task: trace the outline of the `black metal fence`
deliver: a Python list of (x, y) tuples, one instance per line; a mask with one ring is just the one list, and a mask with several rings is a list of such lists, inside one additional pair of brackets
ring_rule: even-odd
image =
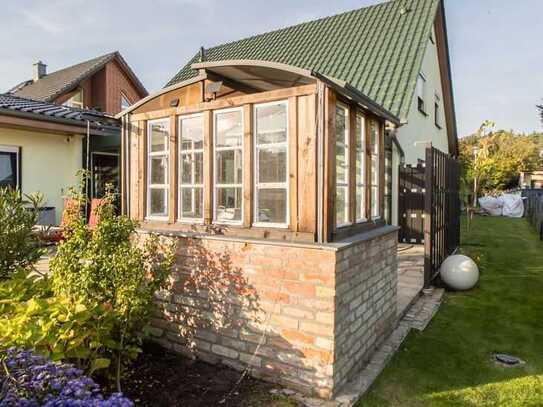
[(460, 246), (460, 165), (457, 160), (433, 147), (427, 147), (426, 151), (425, 172), (425, 194), (424, 198), (425, 204), (424, 239), (425, 249), (425, 287), (428, 287), (436, 276), (443, 261)]
[(543, 189), (521, 189), (521, 195), (525, 198), (524, 202), (525, 208), (525, 216), (529, 221), (536, 229), (542, 241), (543, 239)]
[(398, 208), (399, 212), (398, 221), (400, 227), (399, 236), (399, 242), (406, 243), (420, 244), (424, 243), (424, 203), (425, 181), (425, 165), (419, 164), (415, 166), (411, 165), (404, 165), (400, 166), (399, 175), (399, 197)]

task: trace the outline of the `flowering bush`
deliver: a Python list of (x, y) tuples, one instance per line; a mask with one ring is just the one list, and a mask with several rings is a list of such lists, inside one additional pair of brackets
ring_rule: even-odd
[(91, 407), (131, 407), (135, 404), (120, 393), (116, 393), (107, 398), (102, 395), (99, 386), (91, 379), (83, 375), (82, 371), (68, 364), (54, 363), (29, 351), (21, 351), (11, 348), (6, 351), (0, 353), (0, 359), (2, 366), (0, 373), (0, 407), (66, 407), (70, 406)]

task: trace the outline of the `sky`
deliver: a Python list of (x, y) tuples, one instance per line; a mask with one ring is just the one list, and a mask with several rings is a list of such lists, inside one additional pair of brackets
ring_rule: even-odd
[[(39, 59), (45, 62), (50, 72), (118, 49), (150, 92), (160, 89), (202, 46), (209, 47), (255, 34), (377, 3), (380, 0), (128, 0), (93, 0), (2, 0), (0, 32), (2, 56), (0, 63), (0, 93), (32, 76), (32, 64)], [(445, 0), (457, 121), (460, 137), (472, 134), (485, 119), (493, 120), (498, 128), (523, 132), (543, 131), (535, 105), (543, 100), (543, 76), (541, 72), (543, 49), (540, 45), (543, 37), (543, 0)]]

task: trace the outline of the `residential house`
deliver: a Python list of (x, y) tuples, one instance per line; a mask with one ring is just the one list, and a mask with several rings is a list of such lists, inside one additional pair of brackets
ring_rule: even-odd
[[(48, 74), (45, 63), (39, 61), (34, 64), (32, 79), (26, 80), (9, 90), (4, 98), (11, 96), (43, 103), (46, 108), (55, 105), (71, 108), (75, 112), (78, 108), (83, 116), (85, 110), (102, 113), (103, 117), (115, 115), (147, 95), (147, 91), (119, 52), (112, 52)], [(90, 169), (92, 181), (89, 185), (89, 197), (102, 197), (106, 183), (111, 183), (118, 187), (119, 181), (119, 165), (120, 131), (113, 131), (107, 136), (89, 138), (88, 155), (82, 162), (83, 166)], [(19, 140), (9, 136), (10, 144), (15, 150), (25, 144), (29, 150), (31, 147), (28, 140)], [(31, 180), (38, 187), (41, 183), (41, 179)], [(0, 136), (0, 144), (5, 144), (4, 140)], [(60, 207), (56, 206), (58, 219)], [(70, 175), (76, 174), (74, 169)], [(9, 98), (4, 100), (17, 101)]]
[[(422, 119), (430, 120), (426, 97), (439, 75), (449, 74), (443, 3), (438, 0), (396, 0), (201, 50), (160, 90), (122, 112), (122, 211), (141, 222), (141, 238), (153, 232), (178, 245), (178, 262), (171, 289), (158, 294), (159, 311), (153, 320), (153, 334), (161, 345), (180, 352), (192, 352), (202, 359), (243, 369), (248, 366), (254, 375), (324, 397), (336, 395), (353, 379), (397, 322), (397, 228), (389, 225), (398, 163), (410, 143), (444, 136), (451, 139), (434, 143), (453, 152), (456, 138), (451, 88), (443, 85), (439, 93), (442, 131), (429, 133)], [(424, 71), (427, 84), (423, 93), (414, 92), (432, 40), (439, 51), (429, 52), (439, 57), (439, 72)], [(408, 121), (419, 108), (429, 115)], [(422, 97), (424, 105), (412, 112), (412, 103)], [(413, 131), (399, 133), (403, 126), (421, 126)]]
[(543, 171), (535, 171), (529, 172), (521, 171), (519, 179), (519, 187), (523, 189), (543, 189)]
[(35, 101), (8, 94), (0, 94), (0, 187), (9, 187), (18, 188), (24, 193), (41, 192), (45, 198), (43, 215), (41, 221), (42, 225), (59, 224), (63, 208), (63, 197), (69, 187), (77, 184), (76, 174), (79, 169), (88, 167), (87, 160), (90, 159), (88, 151), (91, 144), (101, 144), (94, 139), (119, 137), (120, 127), (117, 120), (101, 112), (78, 109), (66, 106), (61, 106), (48, 102)]

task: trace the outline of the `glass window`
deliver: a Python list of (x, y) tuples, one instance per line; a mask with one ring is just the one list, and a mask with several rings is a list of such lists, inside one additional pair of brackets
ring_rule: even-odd
[(150, 121), (148, 124), (148, 173), (147, 177), (148, 181), (148, 194), (147, 217), (153, 217), (163, 218), (168, 216), (169, 169), (169, 119), (163, 120)]
[(435, 121), (435, 125), (439, 128), (441, 128), (442, 121), (441, 118), (441, 109), (440, 107), (441, 103), (440, 98), (436, 93), (435, 97), (434, 112)]
[(256, 170), (255, 179), (255, 205), (254, 222), (275, 225), (288, 225), (288, 163), (287, 102), (275, 102), (273, 103), (255, 106), (255, 153), (256, 161), (255, 166)]
[(20, 161), (19, 152), (19, 147), (13, 146), (4, 146), (0, 145), (0, 188), (4, 187), (8, 187), (15, 188), (19, 187), (19, 159)]
[(422, 113), (426, 114), (425, 98), (426, 90), (426, 79), (422, 73), (420, 73), (417, 80), (417, 98), (418, 108)]
[(81, 89), (63, 104), (66, 105), (64, 106), (79, 108), (81, 109), (84, 108), (83, 95), (83, 89)]
[(130, 107), (132, 104), (126, 96), (122, 93), (120, 94), (121, 106), (121, 110), (124, 110)]
[(349, 111), (347, 107), (339, 104), (336, 107), (336, 143), (335, 147), (336, 169), (336, 226), (342, 226), (349, 223), (349, 136)]
[(243, 203), (243, 114), (241, 109), (218, 111), (214, 112), (214, 159), (215, 163), (214, 168), (215, 189), (214, 210), (214, 220), (221, 223), (241, 223), (242, 219)]
[(365, 192), (366, 188), (366, 135), (365, 118), (361, 114), (357, 114), (356, 123), (356, 222), (362, 222), (366, 220), (366, 196)]
[(179, 133), (179, 213), (178, 215), (180, 220), (196, 220), (201, 221), (203, 218), (203, 167), (204, 163), (203, 154), (203, 137), (204, 127), (202, 114), (193, 116), (181, 117), (178, 124)]
[(380, 136), (381, 138), (379, 123), (374, 120), (370, 120), (370, 156), (371, 160), (370, 165), (370, 177), (371, 215), (372, 219), (376, 219), (380, 217), (380, 199), (379, 195), (380, 191)]

